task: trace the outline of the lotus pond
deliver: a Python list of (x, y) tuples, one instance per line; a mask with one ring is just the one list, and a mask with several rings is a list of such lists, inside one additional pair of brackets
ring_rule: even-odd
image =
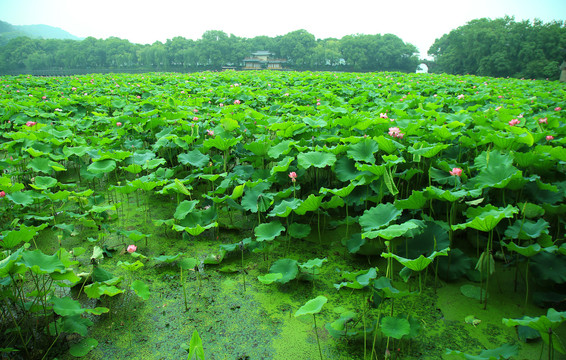
[(378, 73), (210, 72), (193, 74), (93, 75), (67, 77), (0, 77), (0, 340), (0, 358), (21, 359), (180, 359), (566, 359), (566, 244), (565, 239), (566, 143), (566, 85), (557, 82), (425, 74)]

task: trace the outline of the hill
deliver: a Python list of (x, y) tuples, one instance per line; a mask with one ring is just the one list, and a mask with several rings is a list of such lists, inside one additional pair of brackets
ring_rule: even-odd
[(3, 21), (0, 21), (0, 45), (7, 43), (10, 39), (22, 36), (39, 39), (62, 39), (81, 40), (81, 38), (71, 34), (65, 30), (47, 25), (13, 25)]

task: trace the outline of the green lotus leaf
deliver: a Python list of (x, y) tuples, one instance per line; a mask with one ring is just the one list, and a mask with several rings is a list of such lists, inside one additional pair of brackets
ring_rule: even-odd
[(293, 161), (294, 159), (291, 157), (285, 157), (277, 163), (271, 168), (270, 173), (271, 175), (275, 174), (279, 172), (286, 172)]
[(92, 148), (88, 146), (84, 146), (70, 147), (65, 146), (63, 149), (63, 154), (64, 152), (65, 156), (70, 157), (74, 155), (80, 157), (84, 156), (88, 151), (92, 150)]
[(52, 187), (56, 185), (57, 184), (57, 180), (55, 178), (42, 176), (36, 176), (35, 179), (35, 183), (29, 185), (36, 189), (41, 190), (47, 189)]
[(32, 227), (27, 227), (23, 226), (18, 230), (12, 230), (7, 232), (3, 239), (0, 243), (1, 246), (8, 249), (13, 248), (18, 245), (22, 242), (28, 242), (33, 239), (34, 236), (38, 233), (36, 228)]
[(506, 344), (502, 346), (495, 349), (490, 349), (484, 350), (478, 355), (470, 355), (456, 350), (446, 349), (446, 355), (457, 355), (467, 360), (489, 360), (510, 359), (518, 354), (518, 344), (510, 345), (512, 344)]
[(78, 357), (82, 357), (88, 354), (91, 350), (95, 349), (98, 345), (98, 341), (96, 339), (92, 338), (84, 338), (86, 339), (82, 339), (79, 343), (75, 344), (70, 347), (69, 352), (72, 356)]
[(198, 200), (188, 201), (189, 200), (184, 200), (178, 205), (174, 214), (174, 218), (177, 219), (183, 219), (192, 211), (193, 211), (196, 206), (199, 202)]
[(119, 294), (123, 293), (124, 291), (120, 289), (113, 285), (107, 285), (96, 282), (95, 283), (85, 286), (84, 289), (85, 292), (89, 298), (99, 298), (104, 295), (112, 297)]
[(524, 214), (526, 218), (538, 218), (542, 217), (545, 213), (545, 209), (540, 206), (536, 204), (530, 203), (518, 203), (517, 205), (520, 209), (522, 214)]
[(275, 159), (280, 157), (280, 156), (288, 154), (291, 150), (292, 149), (291, 145), (295, 142), (291, 140), (284, 140), (279, 142), (275, 145), (269, 148), (267, 154), (270, 157)]
[(116, 161), (115, 161), (111, 159), (105, 159), (107, 160), (103, 160), (94, 162), (88, 166), (87, 170), (92, 173), (94, 174), (98, 174), (107, 173), (113, 171), (116, 167)]
[(313, 212), (319, 209), (322, 203), (323, 196), (317, 196), (313, 194), (311, 194), (293, 211), (299, 215), (303, 215), (307, 213), (305, 212), (313, 211)]
[(264, 157), (269, 154), (268, 153), (271, 148), (272, 144), (272, 140), (265, 136), (259, 138), (252, 142), (244, 144), (244, 149), (250, 151), (255, 155), (260, 157)]
[(314, 267), (321, 267), (323, 263), (328, 261), (327, 258), (322, 258), (324, 259), (315, 258), (317, 259), (311, 259), (304, 263), (299, 264), (299, 267), (302, 269), (311, 269)]
[(196, 168), (201, 168), (208, 164), (210, 160), (210, 156), (206, 154), (202, 154), (199, 150), (195, 149), (187, 153), (179, 154), (178, 157), (179, 162), (185, 165), (190, 165)]
[(355, 272), (342, 271), (342, 277), (350, 282), (343, 282), (339, 284), (334, 284), (334, 287), (338, 290), (343, 287), (346, 287), (354, 289), (361, 289), (369, 285), (370, 281), (376, 278), (378, 269), (374, 267), (367, 270), (362, 270)]
[(424, 191), (425, 196), (428, 198), (443, 200), (451, 202), (454, 202), (463, 198), (467, 196), (474, 197), (481, 196), (482, 192), (481, 189), (469, 190), (461, 190), (453, 191), (441, 189), (433, 186), (428, 186)]
[(80, 303), (76, 300), (74, 300), (68, 297), (60, 298), (55, 297), (51, 299), (53, 306), (53, 311), (57, 314), (61, 316), (69, 316), (78, 315), (84, 313), (86, 309), (82, 309)]
[(428, 158), (435, 156), (440, 152), (445, 149), (449, 148), (452, 144), (438, 144), (430, 146), (425, 142), (418, 142), (412, 146), (408, 146), (407, 151), (415, 156), (420, 156)]
[(394, 224), (382, 229), (371, 231), (365, 232), (361, 234), (363, 238), (367, 237), (372, 239), (378, 237), (388, 240), (405, 235), (413, 230), (417, 229), (420, 227), (419, 223), (415, 220), (410, 220), (401, 224)]
[(423, 270), (434, 261), (437, 256), (448, 256), (448, 251), (450, 251), (450, 248), (446, 248), (440, 251), (435, 251), (430, 255), (426, 257), (424, 255), (420, 255), (417, 259), (410, 259), (404, 258), (392, 253), (382, 253), (381, 256), (385, 258), (389, 258), (392, 257), (396, 259), (399, 263), (408, 268), (414, 271), (418, 272)]
[(0, 261), (0, 278), (6, 277), (10, 274), (12, 274), (25, 271), (25, 266), (18, 264), (19, 260), (21, 259), (21, 255), (23, 251), (23, 246), (17, 250), (13, 252), (7, 257), (1, 260)]
[(140, 178), (135, 180), (130, 182), (130, 183), (134, 188), (139, 189), (146, 191), (150, 191), (156, 187), (164, 184), (168, 181), (163, 180), (161, 181), (150, 181), (146, 179), (142, 179)]
[(14, 203), (18, 205), (27, 206), (33, 204), (33, 199), (30, 195), (30, 191), (23, 192), (19, 192), (19, 191), (7, 195), (6, 197), (12, 201)]
[(240, 142), (242, 138), (241, 136), (236, 138), (225, 138), (221, 136), (215, 136), (215, 137), (207, 139), (203, 142), (203, 147), (206, 151), (213, 147), (219, 150), (224, 151), (234, 146)]
[(301, 205), (301, 200), (297, 199), (292, 199), (294, 200), (285, 200), (281, 201), (278, 205), (274, 206), (273, 210), (267, 215), (271, 216), (288, 217), (291, 212), (296, 209)]
[(258, 209), (258, 204), (260, 196), (263, 192), (271, 187), (271, 183), (265, 182), (261, 182), (252, 187), (251, 188), (249, 183), (246, 185), (247, 187), (242, 198), (241, 203), (242, 207), (246, 210), (250, 211), (253, 213), (257, 213)]
[(566, 283), (566, 259), (564, 256), (560, 256), (554, 253), (550, 253), (545, 251), (542, 251), (532, 257), (531, 264), (532, 273), (538, 281), (547, 281), (549, 280), (557, 284), (561, 284)]
[(287, 283), (292, 280), (296, 278), (299, 272), (298, 263), (296, 260), (290, 259), (279, 259), (269, 268), (269, 273), (278, 273), (282, 274), (282, 278), (276, 281), (282, 283)]
[(183, 230), (193, 236), (197, 236), (199, 235), (206, 230), (207, 230), (214, 227), (218, 227), (218, 223), (217, 222), (213, 222), (202, 227), (199, 223), (195, 226), (189, 227), (184, 227)]
[(285, 229), (282, 224), (278, 221), (272, 221), (274, 222), (260, 224), (254, 228), (254, 233), (256, 237), (256, 240), (261, 242), (264, 241), (271, 241), (281, 234)]
[(66, 190), (62, 190), (64, 191), (59, 191), (55, 193), (50, 193), (46, 194), (49, 198), (50, 200), (55, 201), (60, 201), (68, 199), (71, 193), (72, 192), (70, 192)]
[(160, 262), (171, 263), (179, 259), (183, 254), (184, 253), (180, 252), (175, 255), (167, 256), (169, 255), (162, 255), (155, 257), (151, 258), (154, 260)]
[(557, 329), (566, 319), (566, 312), (559, 312), (552, 308), (547, 310), (547, 315), (543, 315), (538, 317), (531, 317), (525, 316), (520, 319), (510, 319), (504, 318), (502, 323), (509, 327), (516, 326), (527, 326), (539, 332), (545, 344), (549, 345), (551, 337), (554, 349), (563, 354), (566, 354), (566, 350), (564, 348), (560, 338), (555, 331), (549, 331), (549, 329)]
[(198, 260), (194, 258), (183, 258), (178, 264), (181, 269), (187, 270), (194, 269), (198, 264)]
[(332, 198), (328, 201), (324, 202), (321, 204), (322, 208), (327, 209), (332, 209), (344, 206), (345, 204), (344, 200), (341, 197), (337, 196), (332, 196)]
[(57, 256), (58, 255), (46, 255), (39, 249), (37, 250), (24, 252), (22, 255), (22, 263), (33, 272), (37, 274), (48, 274), (54, 272), (65, 272), (65, 266)]
[(335, 165), (335, 169), (336, 177), (341, 181), (345, 182), (349, 182), (357, 178), (361, 173), (356, 167), (356, 162), (352, 159), (346, 157), (342, 157), (336, 161)]
[(319, 313), (322, 309), (323, 306), (328, 300), (325, 296), (321, 295), (315, 298), (308, 301), (302, 307), (298, 309), (294, 315), (296, 317), (304, 315), (308, 315), (312, 314), (313, 315)]
[(336, 189), (331, 189), (323, 188), (325, 187), (320, 188), (320, 193), (324, 195), (328, 193), (338, 196), (343, 198), (347, 196), (355, 189), (356, 185), (350, 182), (347, 186), (342, 188)]
[(58, 171), (65, 171), (66, 169), (58, 163), (48, 159), (40, 157), (36, 157), (28, 163), (26, 167), (32, 169), (37, 172), (41, 172), (47, 174), (53, 173), (53, 170)]
[(283, 274), (279, 273), (267, 273), (269, 274), (257, 276), (259, 277), (256, 278), (262, 283), (268, 285), (279, 280), (283, 278)]
[(120, 261), (116, 264), (125, 270), (134, 271), (144, 266), (144, 264), (138, 260), (137, 261), (133, 263)]
[(422, 209), (426, 203), (427, 200), (422, 191), (413, 190), (409, 198), (400, 200), (396, 200), (394, 204), (397, 209), (401, 210), (408, 209), (413, 210)]
[(310, 168), (312, 166), (319, 168), (323, 168), (327, 166), (333, 166), (337, 159), (335, 155), (331, 153), (315, 151), (310, 152), (303, 152), (297, 155), (297, 158), (299, 167), (306, 169)]
[(131, 285), (131, 289), (135, 291), (136, 294), (144, 300), (148, 299), (150, 295), (150, 293), (148, 285), (143, 282), (139, 280), (135, 280)]
[(373, 285), (374, 289), (379, 291), (382, 293), (380, 296), (391, 298), (401, 298), (406, 296), (411, 293), (407, 290), (401, 291), (397, 289), (391, 284), (391, 280), (388, 278), (383, 276), (378, 279), (373, 281)]
[(382, 320), (380, 328), (383, 334), (388, 337), (392, 337), (396, 339), (400, 339), (404, 336), (410, 334), (411, 327), (409, 321), (405, 318), (396, 318), (389, 316), (385, 316)]
[(294, 238), (301, 239), (306, 237), (310, 234), (311, 230), (311, 226), (307, 224), (303, 224), (294, 222), (290, 226), (289, 224), (288, 232), (289, 230), (289, 235)]
[(137, 230), (119, 230), (117, 234), (124, 235), (129, 239), (135, 242), (151, 236), (148, 234), (144, 234)]
[(134, 164), (140, 165), (142, 166), (156, 157), (155, 153), (149, 150), (139, 150), (141, 151), (136, 151), (132, 154), (127, 152), (120, 153), (116, 152), (112, 153), (107, 153), (102, 156), (101, 159), (107, 158), (115, 160), (122, 160), (127, 157), (131, 157), (130, 161)]
[(541, 217), (536, 223), (530, 220), (517, 220), (512, 226), (508, 227), (505, 231), (505, 236), (514, 239), (526, 240), (531, 239), (535, 239), (539, 237), (543, 234), (548, 234), (549, 230), (550, 224), (543, 219)]
[(438, 251), (445, 248), (449, 247), (450, 244), (448, 234), (448, 225), (441, 222), (436, 222), (428, 221), (421, 224), (422, 231), (418, 234), (412, 237), (409, 237), (404, 240), (406, 243), (398, 248), (398, 254), (407, 258), (415, 258), (422, 254), (426, 256), (430, 254), (434, 251)]
[(347, 151), (347, 155), (351, 158), (356, 161), (366, 162), (371, 164), (375, 163), (375, 153), (379, 152), (379, 147), (377, 143), (373, 140), (369, 138), (366, 138), (354, 145), (350, 145)]
[(399, 143), (392, 140), (383, 136), (379, 136), (373, 139), (378, 143), (378, 145), (381, 150), (386, 152), (390, 154), (394, 152), (399, 148), (403, 148), (404, 146)]
[[(70, 334), (75, 333), (85, 337), (88, 333), (88, 328), (94, 324), (92, 321), (79, 315), (74, 316), (68, 316), (61, 319), (61, 326), (59, 330)], [(50, 327), (50, 331), (52, 334), (55, 333), (55, 329)]]
[(393, 204), (389, 203), (380, 204), (372, 208), (365, 211), (363, 215), (359, 219), (359, 223), (365, 232), (369, 231), (374, 230), (382, 228), (386, 226), (392, 221), (396, 219), (401, 215), (402, 211), (396, 208)]
[(452, 230), (458, 230), (467, 228), (471, 228), (482, 231), (488, 232), (495, 228), (502, 219), (511, 217), (519, 212), (519, 209), (510, 205), (504, 208), (497, 208), (491, 205), (487, 205), (486, 207), (469, 208), (465, 215), (474, 219), (462, 224), (452, 225)]
[(512, 251), (516, 252), (523, 256), (528, 257), (534, 256), (535, 255), (539, 253), (543, 248), (537, 243), (524, 247), (516, 245), (514, 242), (506, 243), (502, 241), (501, 245), (507, 248)]
[(441, 278), (446, 280), (453, 281), (457, 280), (468, 273), (472, 269), (473, 263), (472, 258), (466, 255), (461, 249), (456, 248), (451, 250), (451, 257), (442, 257), (438, 258), (438, 274)]

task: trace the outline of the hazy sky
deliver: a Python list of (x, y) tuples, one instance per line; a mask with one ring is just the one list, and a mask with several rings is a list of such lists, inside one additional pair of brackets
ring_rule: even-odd
[(0, 20), (16, 25), (45, 24), (61, 28), (79, 37), (105, 38), (113, 36), (144, 44), (180, 36), (196, 40), (207, 30), (219, 30), (242, 37), (253, 37), (259, 35), (278, 36), (299, 29), (305, 29), (317, 38), (340, 37), (351, 34), (395, 34), (403, 40), (418, 47), (423, 57), (436, 39), (471, 20), (483, 17), (494, 19), (507, 15), (514, 16), (517, 21), (537, 18), (547, 22), (555, 20), (566, 21), (566, 0), (388, 0), (352, 0), (348, 1), (320, 0), (283, 0), (277, 1), (255, 0), (149, 0), (0, 0)]

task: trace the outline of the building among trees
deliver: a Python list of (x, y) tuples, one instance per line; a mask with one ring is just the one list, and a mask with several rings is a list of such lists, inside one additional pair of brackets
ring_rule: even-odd
[(281, 59), (273, 58), (274, 54), (268, 51), (257, 51), (253, 53), (251, 57), (247, 57), (243, 59), (244, 67), (243, 65), (243, 70), (259, 70), (263, 69), (278, 70), (283, 70), (283, 64), (288, 61), (285, 59)]

